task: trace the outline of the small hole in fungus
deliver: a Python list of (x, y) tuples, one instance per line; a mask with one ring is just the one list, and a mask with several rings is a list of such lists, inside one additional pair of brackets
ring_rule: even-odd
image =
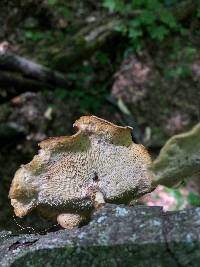
[(94, 174), (93, 181), (99, 181), (99, 178), (96, 172)]
[(73, 127), (76, 133), (77, 132), (79, 131), (79, 127), (77, 125), (73, 125)]

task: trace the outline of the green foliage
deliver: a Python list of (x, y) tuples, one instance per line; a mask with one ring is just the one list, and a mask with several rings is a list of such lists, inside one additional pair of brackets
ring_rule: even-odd
[(68, 91), (64, 88), (56, 88), (54, 91), (54, 93), (55, 97), (62, 100), (66, 98), (68, 95)]
[(200, 206), (200, 196), (192, 192), (190, 192), (187, 198), (189, 204), (193, 206)]
[(32, 31), (27, 30), (27, 31), (24, 32), (25, 37), (28, 39), (30, 39), (34, 41), (38, 41), (39, 39), (43, 38), (40, 34), (36, 33), (35, 33)]
[(177, 22), (175, 18), (172, 13), (169, 10), (165, 9), (161, 10), (163, 9), (161, 9), (159, 13), (159, 18), (162, 23), (166, 25), (170, 28), (175, 29), (177, 26)]
[(194, 206), (200, 206), (200, 196), (197, 194), (193, 192), (189, 192), (189, 195), (188, 193), (187, 197), (178, 190), (180, 189), (169, 188), (165, 188), (165, 191), (170, 194), (173, 198), (175, 198), (177, 204), (176, 205), (176, 209), (180, 209), (185, 206), (184, 205), (188, 203), (189, 205)]
[(190, 76), (192, 75), (192, 71), (190, 67), (182, 65), (183, 66), (177, 66), (173, 68), (165, 69), (164, 74), (166, 78), (170, 78), (179, 77), (185, 78)]
[(60, 11), (63, 15), (66, 19), (67, 18), (72, 19), (73, 17), (73, 13), (68, 7), (64, 6), (63, 6), (59, 9)]
[(152, 31), (150, 32), (152, 39), (155, 39), (161, 41), (169, 34), (169, 30), (165, 27), (163, 26), (159, 26), (157, 27)]
[(185, 58), (188, 62), (192, 62), (193, 61), (195, 56), (196, 56), (198, 51), (197, 50), (195, 47), (189, 46), (187, 48), (186, 46), (184, 53), (185, 51)]
[(106, 0), (103, 2), (103, 6), (109, 9), (110, 12), (114, 12), (118, 11), (117, 12), (121, 10), (119, 9), (124, 9), (124, 5), (123, 0)]
[(177, 189), (171, 188), (166, 188), (165, 191), (170, 194), (173, 198), (175, 198), (177, 204), (176, 205), (176, 209), (180, 209), (184, 203), (184, 197), (181, 192)]
[[(72, 84), (72, 88), (57, 88), (54, 92), (54, 97), (63, 101), (75, 103), (79, 105), (79, 112), (86, 114), (90, 113), (93, 114), (98, 114), (101, 108), (105, 103), (105, 98), (108, 93), (107, 90), (107, 82), (113, 72), (113, 63), (110, 58), (108, 53), (101, 51), (97, 51), (94, 55), (91, 60), (87, 61), (80, 65), (73, 68), (67, 75), (68, 82)], [(105, 68), (110, 71), (105, 72)]]
[(46, 2), (50, 5), (54, 5), (57, 4), (57, 0), (49, 0)]
[(198, 0), (197, 14), (197, 17), (200, 18), (200, 0)]
[(103, 6), (108, 9), (112, 13), (117, 13), (122, 19), (118, 26), (116, 28), (117, 31), (119, 31), (130, 39), (131, 43), (134, 47), (134, 49), (139, 49), (144, 46), (144, 38), (148, 37), (151, 39), (159, 42), (172, 33), (178, 32), (182, 34), (183, 28), (181, 24), (179, 24), (170, 9), (166, 8), (174, 5), (179, 1), (175, 0), (134, 0), (130, 1), (120, 0), (103, 0)]

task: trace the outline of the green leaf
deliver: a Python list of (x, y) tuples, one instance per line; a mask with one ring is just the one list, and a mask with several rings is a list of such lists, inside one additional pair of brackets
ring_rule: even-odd
[(175, 200), (181, 200), (182, 199), (182, 195), (180, 191), (176, 189), (170, 188), (165, 188), (165, 191), (169, 193), (170, 193), (170, 195), (174, 197), (175, 198), (177, 199)]
[(142, 36), (143, 34), (142, 30), (140, 29), (138, 29), (130, 28), (128, 32), (128, 37), (132, 39), (137, 39), (137, 38)]
[(77, 79), (77, 74), (75, 73), (68, 73), (67, 75), (67, 79), (74, 81), (78, 80)]
[(190, 67), (188, 66), (183, 66), (179, 67), (180, 71), (179, 75), (183, 77), (188, 77), (192, 75), (192, 71)]
[(56, 88), (54, 92), (55, 97), (62, 100), (68, 95), (68, 91), (66, 89), (62, 88)]
[(200, 196), (199, 195), (192, 192), (191, 191), (188, 195), (187, 199), (190, 205), (196, 206), (200, 206)]
[(32, 31), (25, 31), (24, 34), (26, 38), (31, 39), (33, 38), (34, 34)]
[(96, 54), (96, 59), (98, 62), (99, 63), (103, 65), (109, 65), (111, 63), (109, 58), (108, 55), (100, 51), (99, 50)]
[(125, 5), (124, 5), (123, 1), (119, 0), (104, 0), (103, 2), (103, 6), (109, 10), (110, 12), (114, 12), (123, 11), (123, 9)]
[(118, 10), (118, 12), (120, 12), (125, 15), (131, 13), (129, 12), (133, 10), (133, 7), (131, 3), (128, 3), (124, 5), (123, 6), (122, 10)]
[(132, 0), (132, 4), (133, 8), (137, 8), (145, 6), (146, 2), (146, 0)]
[(40, 32), (29, 31), (25, 31), (24, 34), (27, 39), (30, 39), (34, 41), (38, 41), (44, 38), (45, 34)]
[(141, 25), (141, 20), (138, 18), (136, 18), (129, 21), (129, 26), (134, 27), (140, 27)]
[(160, 40), (158, 41), (162, 41), (164, 38), (165, 37), (169, 34), (169, 30), (166, 27), (162, 26), (158, 26), (160, 27), (150, 28), (149, 31), (150, 33), (152, 38), (155, 39)]
[(57, 0), (48, 0), (48, 4), (51, 5), (55, 5), (57, 2)]
[(200, 18), (200, 7), (198, 7), (197, 12), (197, 17)]
[(145, 10), (140, 14), (139, 19), (142, 23), (142, 24), (149, 25), (154, 24), (155, 20), (156, 20), (156, 16), (155, 15), (152, 11)]
[(116, 30), (114, 31), (120, 32), (124, 34), (126, 34), (128, 29), (127, 30), (127, 26), (124, 24), (120, 24), (116, 25), (114, 29)]
[(190, 77), (192, 75), (192, 71), (190, 67), (186, 66), (178, 66), (174, 68), (166, 69), (164, 73), (167, 78), (180, 77)]
[(62, 7), (62, 13), (64, 17), (68, 18), (72, 18), (73, 17), (73, 13), (72, 12), (69, 8), (65, 7)]
[(171, 28), (176, 28), (177, 24), (177, 22), (175, 18), (171, 12), (165, 9), (164, 9), (160, 11), (159, 16), (161, 22), (162, 22)]
[(111, 12), (113, 12), (116, 8), (116, 1), (114, 0), (104, 0), (103, 5), (103, 6), (109, 10)]
[(177, 203), (176, 207), (177, 209), (180, 208), (184, 200), (182, 193), (177, 189), (169, 188), (165, 188), (165, 191), (169, 193), (171, 196), (175, 198)]
[(195, 47), (189, 46), (191, 47), (186, 47), (185, 49), (185, 53), (187, 61), (191, 61), (195, 59), (194, 58), (197, 53), (197, 49)]
[(147, 9), (150, 9), (155, 12), (155, 10), (156, 10), (161, 7), (161, 2), (160, 4), (159, 0), (146, 0), (146, 5)]

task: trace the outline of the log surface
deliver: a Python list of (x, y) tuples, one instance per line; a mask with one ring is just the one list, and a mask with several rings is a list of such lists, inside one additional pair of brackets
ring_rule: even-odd
[(92, 218), (89, 224), (78, 229), (72, 230), (61, 230), (56, 232), (52, 232), (45, 235), (33, 234), (17, 235), (13, 236), (10, 232), (5, 231), (0, 233), (0, 266), (4, 267), (11, 266), (76, 266), (125, 266), (174, 267), (199, 266), (200, 262), (200, 208), (193, 208), (181, 211), (164, 213), (161, 207), (147, 207), (143, 206), (129, 207), (122, 205), (118, 206), (116, 205), (106, 204), (106, 206), (95, 213)]

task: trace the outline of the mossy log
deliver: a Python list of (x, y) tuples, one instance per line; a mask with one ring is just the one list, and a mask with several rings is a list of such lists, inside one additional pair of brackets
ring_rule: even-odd
[(131, 207), (107, 204), (104, 208), (98, 210), (93, 216), (89, 224), (81, 228), (54, 232), (43, 235), (38, 234), (14, 235), (10, 232), (0, 232), (0, 265), (3, 267), (15, 267), (46, 266), (51, 267), (58, 266), (62, 267), (69, 266), (79, 266), (83, 267), (90, 266), (99, 267), (108, 266), (115, 267), (113, 266), (162, 267), (195, 267), (199, 266), (200, 258), (199, 247), (200, 249), (200, 208), (195, 208), (182, 211), (170, 212), (163, 212), (161, 207), (147, 207), (143, 206)]

